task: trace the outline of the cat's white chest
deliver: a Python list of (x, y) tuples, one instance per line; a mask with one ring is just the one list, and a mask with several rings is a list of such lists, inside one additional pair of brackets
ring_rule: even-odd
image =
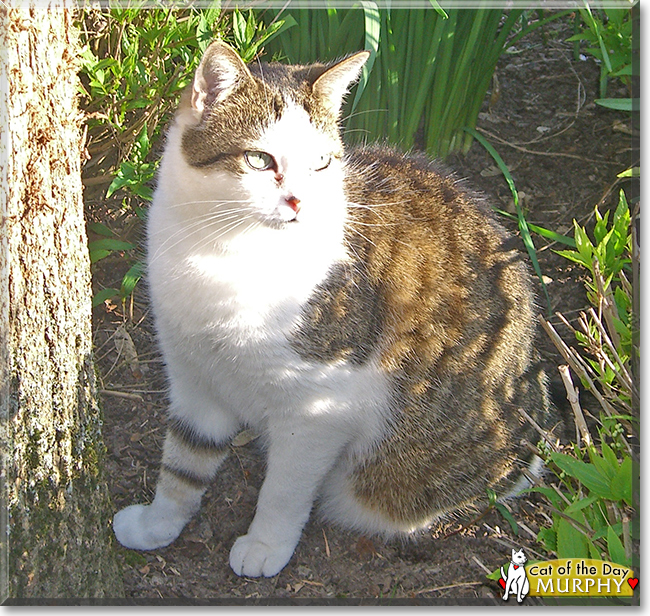
[(265, 337), (272, 338), (274, 332), (286, 334), (299, 318), (301, 308), (325, 277), (333, 264), (344, 255), (342, 247), (327, 246), (316, 238), (301, 238), (298, 233), (293, 234), (271, 229), (264, 229), (241, 239), (221, 254), (197, 254), (188, 257), (188, 265), (195, 283), (205, 291), (205, 299), (203, 304), (212, 315), (213, 321), (208, 327), (221, 328), (225, 336), (231, 328), (233, 336), (250, 335), (254, 341)]

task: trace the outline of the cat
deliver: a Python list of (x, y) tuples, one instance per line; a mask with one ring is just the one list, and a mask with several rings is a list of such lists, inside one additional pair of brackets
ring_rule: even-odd
[(150, 550), (170, 544), (200, 507), (201, 497), (228, 453), (229, 442), (245, 426), (261, 433), (267, 459), (266, 474), (249, 531), (232, 545), (229, 562), (235, 574), (252, 577), (277, 575), (290, 560), (315, 502), (325, 519), (362, 533), (389, 537), (415, 533), (435, 520), (471, 506), (491, 488), (505, 490), (518, 475), (527, 452), (520, 440), (528, 434), (517, 410), (520, 406), (541, 423), (548, 410), (546, 382), (535, 355), (534, 299), (529, 272), (514, 240), (494, 219), (484, 200), (426, 156), (375, 145), (344, 149), (339, 123), (342, 101), (370, 55), (363, 51), (327, 65), (245, 64), (233, 49), (218, 40), (207, 48), (169, 130), (148, 220), (148, 278), (158, 339), (165, 360), (170, 389), (168, 428), (155, 497), (150, 505), (132, 505), (116, 514), (113, 525), (118, 542), (131, 549)]
[(517, 600), (520, 604), (528, 593), (530, 589), (529, 581), (526, 574), (525, 565), (527, 558), (521, 548), (518, 552), (512, 549), (511, 560), (508, 566), (507, 576), (502, 566), (501, 568), (501, 576), (505, 583), (503, 599), (504, 601), (508, 599), (509, 595), (516, 595)]

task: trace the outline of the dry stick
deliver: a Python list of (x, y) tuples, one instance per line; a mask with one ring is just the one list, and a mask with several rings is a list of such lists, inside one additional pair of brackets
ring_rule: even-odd
[(528, 154), (555, 157), (566, 157), (593, 163), (597, 162), (603, 164), (618, 165), (619, 163), (607, 160), (595, 159), (589, 159), (576, 155), (568, 153), (559, 153), (535, 151), (519, 146), (507, 141), (496, 135), (482, 128), (477, 128), (478, 131), (503, 144)]
[(143, 400), (142, 396), (138, 394), (131, 393), (119, 391), (104, 389), (97, 390), (100, 394), (128, 399), (142, 402)]
[(325, 552), (327, 557), (330, 558), (331, 554), (328, 540), (324, 529), (322, 529), (322, 532), (324, 540)]
[[(587, 386), (589, 390), (596, 398), (605, 412), (610, 417), (617, 415), (616, 410), (605, 400), (600, 392), (596, 387), (583, 365), (583, 361), (581, 357), (566, 345), (552, 325), (544, 319), (543, 315), (539, 315), (538, 320), (562, 355)], [(622, 439), (628, 452), (634, 461), (638, 459), (626, 439)]]
[(472, 558), (479, 567), (488, 575), (492, 573), (490, 569), (483, 564), (475, 555), (472, 555)]
[(593, 441), (587, 426), (579, 401), (579, 395), (573, 384), (571, 377), (570, 370), (568, 365), (561, 365), (558, 368), (567, 393), (567, 398), (571, 406), (574, 415), (575, 423), (586, 446), (591, 446)]
[(602, 323), (597, 317), (595, 310), (590, 306), (589, 312), (605, 343), (609, 349), (621, 370), (619, 372), (613, 365), (611, 361), (605, 356), (611, 368), (620, 380), (626, 387), (631, 396), (634, 393), (636, 388), (627, 368), (621, 359), (614, 345)]
[(548, 432), (541, 427), (524, 409), (518, 408), (517, 410), (530, 424), (548, 444), (550, 448), (554, 451), (559, 451), (557, 446), (551, 439)]
[(543, 318), (540, 314), (538, 318), (542, 326), (562, 355), (578, 375), (587, 385), (591, 391), (603, 408), (608, 416), (616, 415), (616, 411), (603, 397), (600, 392), (595, 386), (586, 369), (583, 365), (583, 360), (571, 349), (564, 342), (552, 325)]
[(517, 410), (535, 429), (555, 452), (559, 451), (556, 445), (548, 435), (549, 433), (539, 426), (535, 420), (522, 408), (518, 408)]

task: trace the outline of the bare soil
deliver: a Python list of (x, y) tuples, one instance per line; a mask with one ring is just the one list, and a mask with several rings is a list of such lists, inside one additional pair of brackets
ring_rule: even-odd
[[(313, 516), (292, 559), (278, 576), (268, 579), (239, 578), (228, 568), (228, 551), (236, 538), (245, 533), (254, 513), (257, 495), (264, 477), (264, 462), (254, 441), (235, 447), (204, 499), (203, 509), (170, 547), (142, 554), (119, 547), (128, 599), (141, 603), (282, 604), (501, 604), (500, 587), (485, 576), (508, 561), (511, 547), (524, 547), (530, 559), (551, 558), (534, 539), (546, 515), (536, 497), (522, 497), (509, 505), (518, 526), (518, 536), (496, 510), (447, 521), (413, 542), (384, 543), (328, 526)], [(602, 203), (602, 209), (615, 205), (619, 186), (615, 175), (639, 160), (629, 116), (596, 106), (599, 70), (593, 59), (574, 60), (566, 26), (554, 24), (545, 29), (545, 41), (538, 34), (523, 40), (501, 59), (497, 70), (498, 90), (495, 85), (479, 119), (479, 127), (508, 164), (528, 212), (528, 221), (571, 236), (574, 219), (589, 226), (595, 204)], [(96, 364), (101, 387), (107, 475), (115, 509), (152, 499), (165, 432), (166, 386), (160, 355), (155, 344), (145, 284), (140, 283), (127, 306), (107, 303), (94, 310)], [(583, 282), (571, 263), (552, 252), (562, 247), (534, 237), (553, 308), (573, 319), (586, 304)], [(480, 144), (474, 143), (467, 157), (453, 156), (446, 162), (491, 198), (497, 208), (511, 209), (511, 196), (502, 176), (494, 171), (494, 162)], [(142, 243), (142, 228), (138, 220), (121, 210), (119, 198), (104, 200), (100, 189), (86, 190), (88, 216), (94, 220), (111, 220), (123, 238)], [(103, 259), (95, 268), (95, 290), (118, 285), (129, 264), (119, 256)], [(540, 346), (552, 375), (562, 360), (549, 342), (541, 339)], [(614, 82), (608, 95), (626, 96)], [(540, 312), (546, 307), (540, 290)], [(516, 233), (516, 224), (503, 220)], [(529, 597), (529, 605), (540, 601)]]

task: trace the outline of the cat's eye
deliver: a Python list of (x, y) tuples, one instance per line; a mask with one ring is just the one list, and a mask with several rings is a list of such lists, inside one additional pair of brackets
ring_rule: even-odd
[(325, 169), (329, 166), (331, 162), (331, 158), (332, 158), (330, 154), (325, 154), (318, 157), (314, 166), (314, 171), (320, 171)]
[(275, 164), (274, 158), (268, 153), (261, 151), (246, 151), (244, 154), (245, 161), (252, 169), (261, 171), (274, 168)]

